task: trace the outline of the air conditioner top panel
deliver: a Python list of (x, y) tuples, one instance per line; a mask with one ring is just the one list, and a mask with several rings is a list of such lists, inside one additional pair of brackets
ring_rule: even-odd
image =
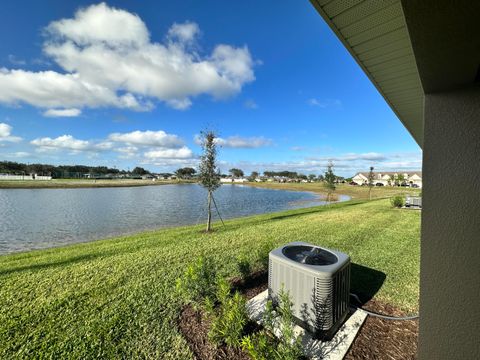
[(270, 257), (276, 261), (280, 261), (290, 266), (299, 268), (305, 271), (311, 272), (318, 276), (320, 275), (327, 276), (331, 275), (351, 261), (347, 254), (337, 251), (324, 248), (311, 244), (303, 242), (292, 242), (275, 249), (270, 252)]

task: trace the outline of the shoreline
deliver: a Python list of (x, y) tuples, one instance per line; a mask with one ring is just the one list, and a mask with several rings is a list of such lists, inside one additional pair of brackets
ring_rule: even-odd
[(195, 181), (181, 180), (161, 180), (157, 181), (145, 180), (87, 180), (65, 179), (59, 179), (57, 180), (48, 180), (42, 181), (38, 180), (13, 180), (15, 181), (4, 180), (0, 181), (0, 190), (5, 189), (54, 189), (87, 188), (105, 188), (128, 187), (155, 186), (178, 184), (191, 184), (196, 183)]

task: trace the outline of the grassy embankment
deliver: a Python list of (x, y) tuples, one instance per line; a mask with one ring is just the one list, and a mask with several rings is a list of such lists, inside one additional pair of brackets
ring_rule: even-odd
[(419, 241), (420, 213), (412, 211), (392, 209), (387, 199), (372, 202), (354, 201), (323, 207), (310, 208), (238, 219), (227, 221), (225, 228), (217, 224), (214, 234), (202, 234), (203, 226), (191, 226), (143, 233), (131, 236), (74, 245), (68, 247), (0, 256), (0, 358), (138, 358), (187, 359), (192, 357), (184, 340), (175, 327), (181, 304), (174, 291), (175, 281), (195, 255), (204, 254), (213, 257), (223, 275), (232, 276), (237, 274), (236, 260), (239, 255), (254, 259), (257, 251), (267, 244), (276, 246), (295, 240), (301, 240), (340, 250), (350, 254), (354, 263), (361, 265), (352, 267), (352, 290), (364, 296), (369, 295), (408, 311), (414, 311), (418, 309)]
[[(265, 188), (301, 191), (309, 191), (321, 194), (326, 195), (325, 185), (321, 182), (309, 183), (288, 183), (266, 182), (256, 183), (258, 182), (247, 182), (246, 185)], [(372, 187), (372, 199), (390, 198), (396, 195), (414, 195), (420, 193), (421, 189), (402, 187), (381, 186), (383, 187)], [(354, 186), (346, 184), (338, 184), (334, 194), (348, 195), (353, 199), (368, 199), (369, 197), (368, 186)]]
[(150, 180), (130, 179), (116, 179), (112, 180), (108, 179), (104, 180), (84, 179), (55, 179), (51, 180), (42, 181), (38, 180), (17, 180), (13, 181), (9, 180), (0, 180), (0, 189), (8, 189), (12, 188), (17, 189), (26, 188), (30, 189), (39, 188), (81, 188), (104, 187), (125, 187), (140, 186), (163, 185), (168, 184), (191, 183), (191, 181), (185, 180), (160, 180), (154, 181)]

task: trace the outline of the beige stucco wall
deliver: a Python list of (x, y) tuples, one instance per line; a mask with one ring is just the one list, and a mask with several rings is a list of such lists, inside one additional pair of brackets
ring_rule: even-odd
[(420, 291), (420, 317), (419, 357), (424, 360), (437, 359), (480, 359), (480, 184), (477, 180), (480, 176), (480, 87), (476, 86), (467, 90), (426, 95), (425, 104), (425, 119), (423, 157), (423, 195)]

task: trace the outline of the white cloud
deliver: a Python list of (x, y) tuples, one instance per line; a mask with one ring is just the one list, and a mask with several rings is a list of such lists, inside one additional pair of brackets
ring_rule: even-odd
[(49, 109), (44, 112), (43, 113), (44, 116), (49, 117), (76, 117), (80, 115), (82, 110), (74, 108), (70, 108), (68, 109)]
[(20, 59), (15, 56), (11, 54), (9, 54), (8, 57), (9, 62), (13, 64), (14, 65), (26, 65), (26, 61), (22, 59)]
[(103, 151), (111, 149), (112, 144), (108, 142), (100, 142), (96, 143), (92, 141), (76, 139), (71, 135), (63, 135), (56, 138), (44, 137), (35, 139), (30, 142), (33, 145), (37, 147), (37, 151), (43, 152), (48, 151), (69, 150), (75, 153), (83, 152), (85, 151), (90, 152), (94, 152)]
[(188, 147), (184, 146), (178, 149), (161, 149), (145, 152), (144, 156), (147, 160), (168, 159), (190, 159), (194, 157), (192, 151)]
[(32, 154), (26, 152), (18, 151), (20, 152), (16, 152), (3, 154), (6, 158), (21, 158), (32, 157)]
[(132, 132), (126, 133), (113, 133), (108, 136), (108, 140), (116, 142), (122, 142), (130, 145), (149, 146), (155, 146), (169, 148), (177, 148), (183, 146), (184, 143), (182, 139), (177, 136), (178, 135), (168, 134), (162, 130), (156, 131), (141, 131), (137, 130)]
[[(264, 147), (272, 145), (272, 140), (262, 136), (258, 137), (247, 137), (235, 136), (231, 136), (226, 138), (217, 137), (215, 140), (216, 144), (222, 147), (227, 148), (243, 148), (247, 149)], [(197, 134), (194, 138), (195, 143), (198, 145), (202, 145), (202, 138)]]
[(168, 32), (165, 44), (151, 41), (146, 25), (137, 15), (102, 3), (81, 9), (72, 18), (51, 22), (45, 30), (46, 40), (43, 47), (45, 55), (59, 66), (64, 72), (48, 71), (38, 72), (0, 68), (0, 103), (9, 104), (26, 103), (44, 109), (96, 107), (106, 106), (138, 110), (150, 110), (153, 106), (152, 100), (159, 100), (176, 109), (185, 109), (191, 106), (193, 97), (204, 93), (218, 99), (234, 95), (239, 92), (245, 84), (255, 79), (253, 70), (254, 62), (247, 47), (235, 47), (225, 44), (216, 45), (210, 55), (203, 55), (187, 44), (194, 44), (200, 30), (197, 24), (190, 22), (173, 25)]
[(307, 103), (312, 106), (316, 106), (321, 108), (334, 107), (340, 107), (342, 104), (340, 100), (338, 99), (323, 99), (323, 100), (315, 98), (311, 98), (307, 100)]
[(145, 24), (137, 15), (121, 10), (110, 7), (104, 3), (99, 3), (77, 11), (73, 19), (64, 19), (50, 23), (46, 29), (51, 35), (64, 38), (72, 41), (81, 46), (85, 46), (104, 43), (114, 46), (141, 46), (149, 43), (149, 34)]
[(252, 99), (249, 99), (244, 102), (244, 106), (249, 109), (251, 109), (253, 110), (258, 108), (258, 106), (256, 102)]
[(13, 127), (8, 124), (4, 123), (0, 123), (0, 142), (4, 141), (9, 142), (19, 142), (23, 139), (20, 137), (14, 136), (10, 133), (12, 133), (12, 128)]
[(168, 37), (173, 40), (178, 40), (181, 42), (188, 43), (193, 41), (200, 31), (199, 27), (196, 23), (192, 22), (180, 23), (182, 24), (174, 23), (171, 27), (168, 32)]
[(343, 155), (337, 156), (310, 157), (306, 159), (312, 160), (329, 161), (329, 160), (334, 161), (356, 161), (360, 160), (375, 161), (383, 161), (387, 160), (387, 156), (384, 154), (373, 152), (367, 153), (348, 153)]
[(127, 147), (123, 147), (117, 148), (114, 150), (120, 153), (119, 158), (126, 159), (130, 159), (135, 157), (138, 156), (138, 151), (140, 150), (136, 147), (134, 146), (125, 146)]

